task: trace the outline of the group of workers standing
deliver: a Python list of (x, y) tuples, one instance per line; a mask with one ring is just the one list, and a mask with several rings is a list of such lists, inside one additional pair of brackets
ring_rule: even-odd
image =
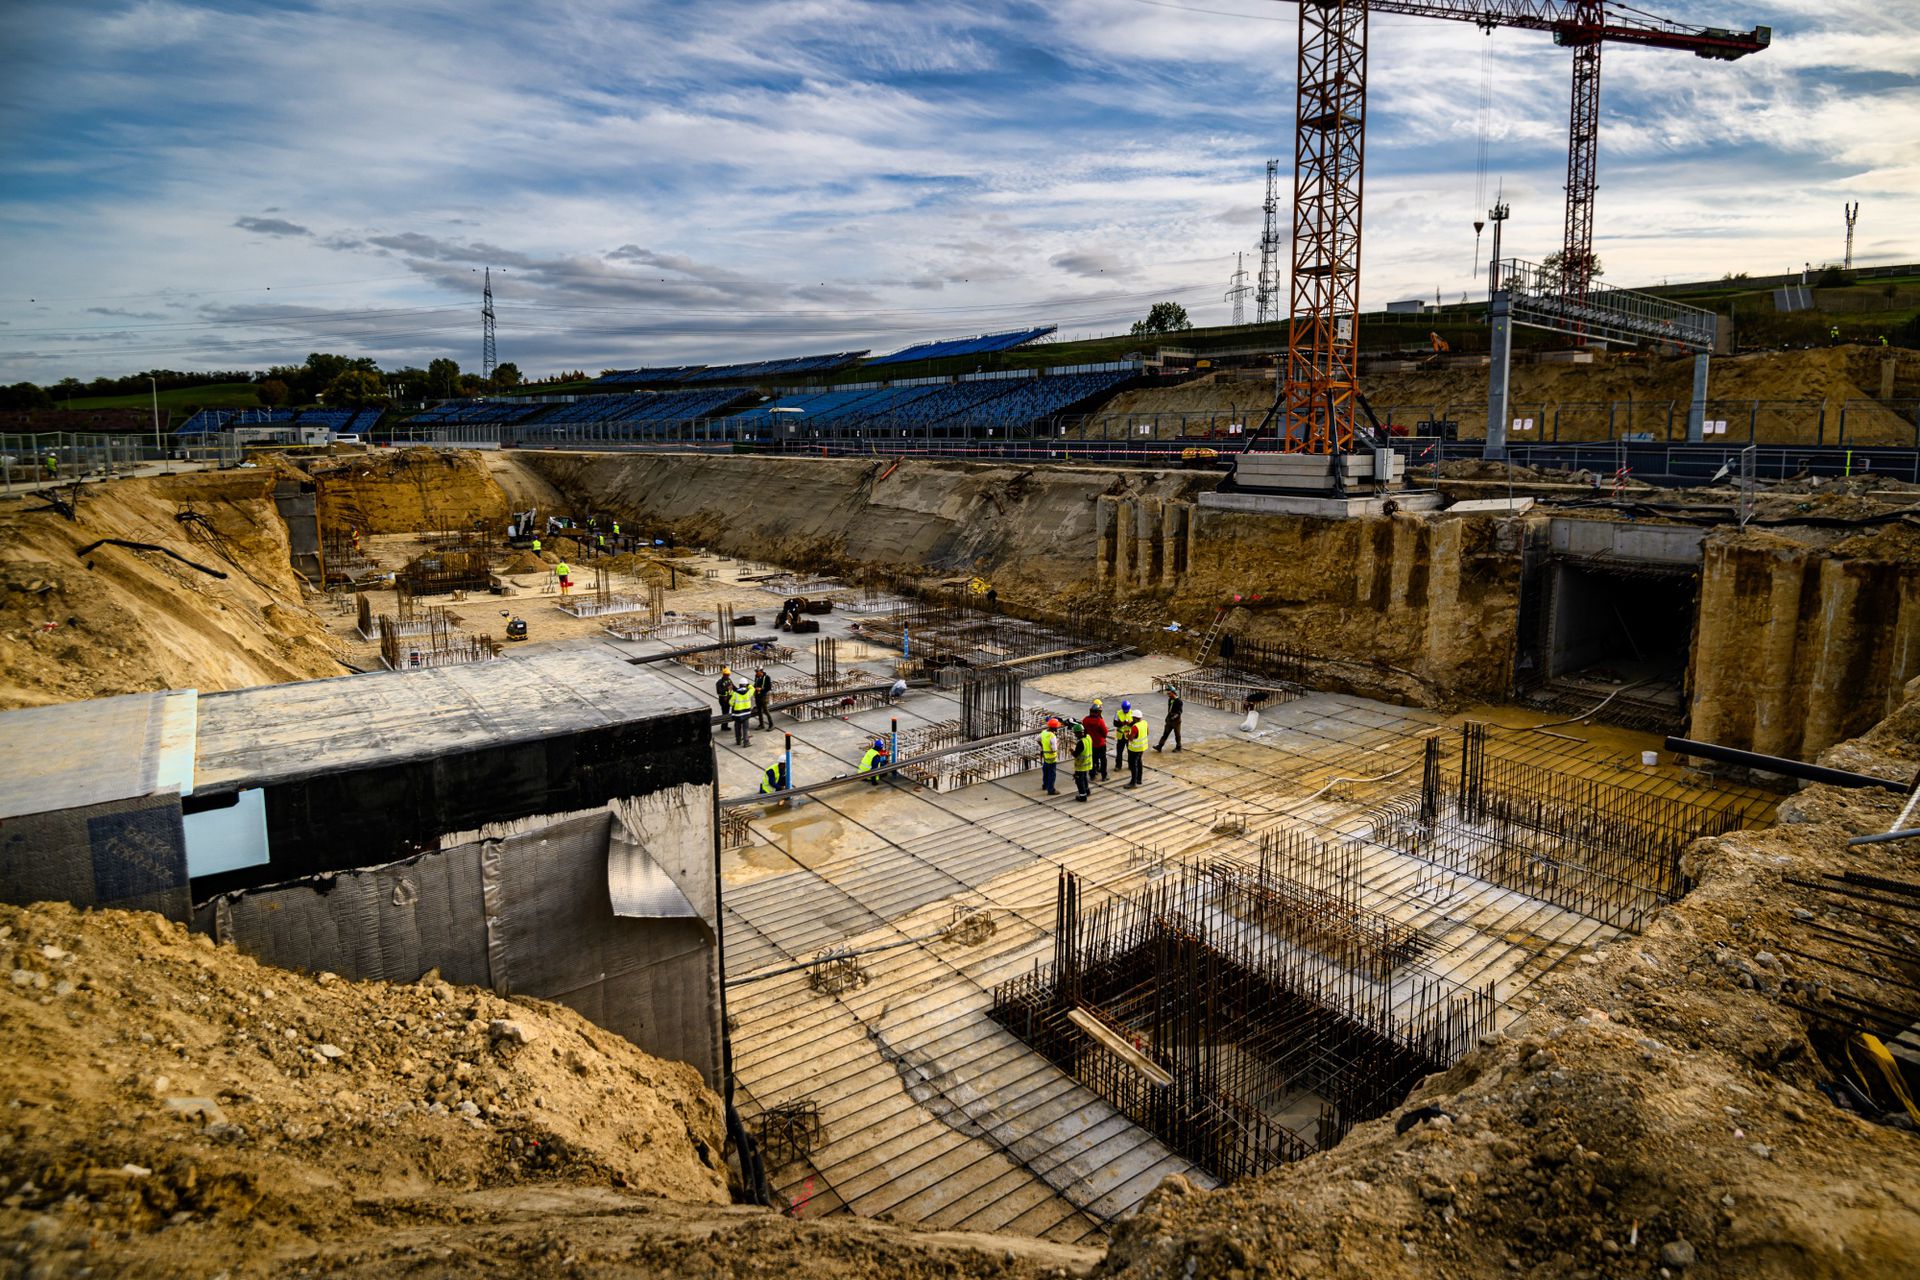
[[(1106, 748), (1109, 736), (1113, 737), (1115, 772), (1125, 765), (1129, 778), (1124, 789), (1135, 789), (1144, 783), (1144, 756), (1149, 744), (1150, 728), (1146, 716), (1134, 709), (1130, 700), (1123, 700), (1109, 731), (1102, 700), (1094, 700), (1086, 716), (1062, 729), (1061, 720), (1049, 719), (1039, 736), (1043, 794), (1057, 795), (1057, 768), (1063, 753), (1072, 760), (1077, 802), (1089, 800), (1092, 782), (1108, 780)], [(1184, 703), (1177, 690), (1169, 690), (1164, 725), (1159, 742), (1152, 745), (1152, 751), (1161, 752), (1169, 735), (1173, 740), (1176, 753), (1182, 748), (1180, 732)]]
[(722, 728), (732, 725), (737, 746), (749, 746), (751, 728), (774, 729), (771, 713), (772, 680), (764, 668), (757, 668), (750, 681), (736, 675), (729, 666), (723, 667), (714, 687), (722, 718)]
[[(1107, 743), (1113, 740), (1113, 771), (1128, 770), (1127, 790), (1144, 785), (1144, 757), (1151, 740), (1149, 719), (1128, 700), (1123, 700), (1109, 727), (1101, 699), (1094, 699), (1085, 718), (1065, 725), (1057, 718), (1049, 718), (1038, 739), (1044, 795), (1059, 795), (1056, 783), (1062, 756), (1072, 760), (1077, 802), (1090, 799), (1093, 782), (1108, 780)], [(723, 728), (732, 725), (736, 746), (749, 747), (751, 728), (774, 729), (771, 712), (772, 681), (764, 668), (757, 668), (750, 682), (725, 666), (714, 684)], [(1166, 694), (1166, 709), (1159, 741), (1151, 744), (1152, 751), (1161, 752), (1170, 736), (1176, 753), (1182, 749), (1181, 731), (1184, 703), (1177, 689)], [(875, 736), (863, 752), (857, 771), (878, 787), (881, 770), (893, 763), (889, 739)], [(758, 794), (771, 797), (792, 787), (784, 759), (763, 770)], [(904, 681), (897, 681), (888, 701), (904, 691)]]

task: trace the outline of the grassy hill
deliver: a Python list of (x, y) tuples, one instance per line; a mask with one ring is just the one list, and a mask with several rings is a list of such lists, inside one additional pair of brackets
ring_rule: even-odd
[[(206, 408), (260, 408), (254, 383), (238, 382), (205, 385), (161, 391), (158, 395), (158, 404), (162, 411), (184, 411), (193, 407)], [(153, 402), (151, 392), (127, 395), (95, 397), (56, 398), (55, 408), (83, 410), (114, 408), (150, 408)]]

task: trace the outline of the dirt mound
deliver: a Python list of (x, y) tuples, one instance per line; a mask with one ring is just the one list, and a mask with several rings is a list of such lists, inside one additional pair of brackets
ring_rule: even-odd
[(317, 485), (319, 518), (323, 529), (350, 528), (366, 533), (407, 533), (429, 530), (470, 528), (481, 522), (504, 531), (508, 510), (507, 498), (479, 456), (474, 453), (417, 448), (313, 461), (309, 469)]
[[(301, 605), (307, 588), (291, 567), (286, 529), (272, 501), (273, 472), (252, 469), (145, 479), (126, 479), (81, 487), (71, 520), (34, 497), (0, 505), (0, 707), (34, 705), (145, 690), (191, 687), (212, 690), (343, 674), (335, 650), (317, 619)], [(139, 543), (156, 550), (102, 543), (103, 538)]]
[[(1814, 1086), (1831, 1078), (1834, 1039), (1803, 1011), (1833, 999), (1891, 999), (1874, 970), (1910, 983), (1912, 958), (1890, 964), (1854, 947), (1819, 941), (1821, 929), (1859, 930), (1861, 919), (1819, 892), (1790, 883), (1848, 869), (1909, 882), (1920, 879), (1920, 849), (1890, 844), (1849, 852), (1848, 836), (1887, 827), (1900, 803), (1891, 793), (1814, 787), (1783, 805), (1780, 826), (1696, 842), (1688, 866), (1699, 887), (1662, 913), (1641, 937), (1622, 937), (1544, 982), (1542, 1001), (1509, 1031), (1420, 1087), (1397, 1114), (1357, 1127), (1332, 1153), (1208, 1196), (1165, 1187), (1122, 1227), (1098, 1275), (1137, 1277), (1252, 1274), (1489, 1277), (1654, 1276), (1839, 1277), (1907, 1272), (1920, 1247), (1920, 1141), (1902, 1116), (1878, 1124), (1830, 1103)], [(1909, 777), (1920, 754), (1920, 680), (1893, 717), (1823, 759), (1890, 777)]]
[(520, 551), (514, 553), (496, 567), (496, 573), (511, 575), (541, 573), (548, 571), (549, 565), (545, 560), (529, 551)]
[(12, 1195), (0, 1211), (0, 1233), (52, 1255), (71, 1242), (148, 1271), (189, 1267), (206, 1275), (303, 1234), (348, 1238), (424, 1196), (547, 1182), (622, 1187), (693, 1203), (726, 1204), (721, 1106), (689, 1066), (659, 1061), (560, 1006), (427, 980), (409, 987), (276, 971), (156, 916), (42, 905), (26, 910), (0, 905), (0, 950), (13, 977), (0, 988), (8, 1045), (0, 1073), (11, 1106), (2, 1136)]

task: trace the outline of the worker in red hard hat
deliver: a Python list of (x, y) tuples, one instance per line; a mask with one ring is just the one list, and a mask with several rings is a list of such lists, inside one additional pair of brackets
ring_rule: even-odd
[(1057, 796), (1056, 781), (1060, 743), (1058, 733), (1060, 722), (1057, 718), (1050, 718), (1039, 736), (1039, 740), (1044, 794)]

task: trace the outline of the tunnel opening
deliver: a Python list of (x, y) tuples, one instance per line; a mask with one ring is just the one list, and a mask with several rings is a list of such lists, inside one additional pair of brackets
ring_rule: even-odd
[(1573, 711), (1593, 709), (1596, 719), (1666, 734), (1683, 728), (1687, 709), (1688, 668), (1699, 583), (1698, 566), (1629, 561), (1624, 559), (1559, 557), (1542, 566), (1537, 583), (1546, 607), (1539, 610), (1530, 650), (1522, 655), (1521, 670), (1531, 675), (1529, 697), (1537, 703)]

